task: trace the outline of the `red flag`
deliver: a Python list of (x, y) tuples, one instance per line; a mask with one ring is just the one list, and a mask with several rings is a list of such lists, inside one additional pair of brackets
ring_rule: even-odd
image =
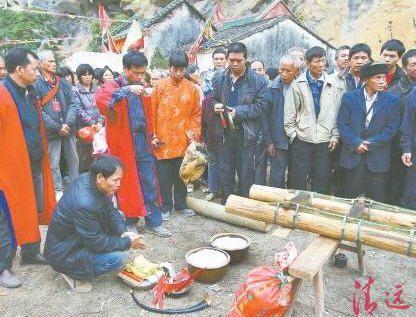
[(112, 23), (104, 8), (104, 7), (101, 2), (99, 5), (99, 11), (100, 29), (102, 30), (109, 27), (111, 24)]
[(109, 31), (108, 29), (107, 31), (107, 35), (108, 45), (109, 51), (115, 53), (119, 54), (120, 53), (116, 46), (115, 45), (115, 44), (112, 37), (110, 32)]
[(219, 26), (223, 24), (223, 22), (229, 19), (229, 17), (224, 14), (222, 7), (221, 7), (219, 2), (218, 2), (215, 8), (213, 18), (214, 25), (218, 25)]

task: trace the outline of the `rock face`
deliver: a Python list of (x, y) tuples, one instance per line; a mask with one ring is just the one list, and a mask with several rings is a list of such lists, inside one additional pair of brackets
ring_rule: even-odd
[[(416, 47), (416, 0), (286, 0), (285, 1), (298, 17), (308, 26), (335, 46), (360, 42), (368, 42), (374, 50), (374, 57), (378, 58), (378, 52), (382, 43), (391, 38), (398, 38), (404, 41), (407, 48)], [(49, 10), (77, 14), (89, 15), (96, 14), (99, 0), (8, 0), (9, 2), (25, 6), (29, 3)], [(171, 1), (167, 0), (101, 0), (109, 12), (122, 11), (130, 12), (140, 10), (145, 17), (150, 17), (158, 10)], [(224, 12), (230, 16), (239, 16), (260, 11), (274, 0), (220, 0)], [(202, 13), (212, 5), (212, 0), (190, 0)], [(65, 23), (62, 28), (72, 33), (76, 32), (76, 25), (72, 27)]]
[(373, 56), (376, 60), (379, 55), (379, 50), (384, 42), (389, 39), (394, 38), (401, 39), (405, 44), (406, 48), (416, 47), (416, 0), (309, 0), (305, 1), (299, 0), (289, 0), (289, 4), (294, 10), (297, 15), (303, 18), (305, 24), (312, 27), (315, 31), (334, 45), (351, 44), (359, 42), (367, 42), (374, 50)]

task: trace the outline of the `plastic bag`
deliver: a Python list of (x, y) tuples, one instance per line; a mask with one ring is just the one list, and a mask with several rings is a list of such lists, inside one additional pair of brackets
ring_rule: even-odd
[(185, 153), (185, 156), (183, 160), (180, 168), (179, 175), (185, 185), (193, 182), (199, 179), (203, 174), (208, 163), (208, 158), (203, 145), (193, 140), (188, 147)]
[(282, 317), (289, 307), (293, 295), (292, 288), (293, 277), (289, 276), (288, 271), (289, 266), (297, 256), (297, 252), (293, 242), (288, 242), (285, 247), (284, 251), (275, 254), (275, 266), (261, 266), (249, 272), (246, 282), (242, 284), (235, 294), (235, 298), (234, 305), (228, 313), (228, 317)]
[(103, 127), (96, 133), (94, 135), (92, 143), (93, 147), (93, 155), (102, 154), (103, 154), (107, 153), (108, 149), (108, 145), (106, 140), (106, 136), (105, 127)]

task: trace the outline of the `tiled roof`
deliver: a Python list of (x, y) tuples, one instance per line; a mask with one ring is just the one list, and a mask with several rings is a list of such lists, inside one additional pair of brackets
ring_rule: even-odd
[(142, 28), (147, 28), (154, 24), (158, 22), (169, 13), (179, 6), (184, 3), (188, 5), (194, 13), (201, 17), (201, 19), (205, 20), (205, 17), (190, 3), (186, 0), (174, 0), (155, 14), (152, 18), (145, 20), (140, 20), (139, 16), (136, 12), (128, 21), (122, 24), (113, 31), (113, 36), (115, 39), (127, 36), (129, 30), (133, 20), (137, 20), (137, 21)]
[(239, 41), (252, 35), (263, 31), (276, 25), (281, 22), (287, 20), (291, 20), (323, 42), (328, 46), (333, 48), (333, 46), (315, 33), (302, 24), (297, 20), (285, 15), (269, 19), (257, 21), (243, 25), (236, 26), (227, 28), (222, 28), (218, 30), (215, 34), (213, 39), (205, 42), (200, 47), (206, 49), (218, 47), (226, 45), (233, 42)]

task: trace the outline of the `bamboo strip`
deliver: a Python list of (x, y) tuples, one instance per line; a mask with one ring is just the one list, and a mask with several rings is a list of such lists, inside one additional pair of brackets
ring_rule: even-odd
[(188, 207), (195, 211), (196, 213), (206, 217), (211, 218), (225, 222), (234, 225), (266, 233), (271, 229), (272, 225), (264, 222), (258, 221), (235, 215), (230, 214), (225, 212), (225, 207), (222, 205), (191, 197), (187, 197), (187, 203)]
[(416, 246), (409, 234), (414, 231), (403, 230), (407, 235), (375, 226), (369, 225), (360, 221), (356, 223), (346, 222), (345, 225), (338, 219), (333, 219), (323, 216), (290, 209), (279, 208), (268, 203), (232, 195), (228, 199), (225, 208), (227, 212), (259, 221), (264, 221), (270, 223), (275, 223), (283, 226), (300, 229), (306, 231), (317, 233), (328, 237), (350, 241), (360, 241), (366, 245), (409, 256), (416, 257)]
[[(361, 215), (362, 219), (404, 228), (416, 228), (416, 215), (408, 214), (377, 209), (374, 207), (370, 209), (366, 207)], [(289, 201), (297, 195), (297, 192), (302, 192), (310, 195), (315, 194), (307, 191), (296, 191), (285, 189), (256, 185), (252, 185), (250, 192), (250, 198), (257, 200), (268, 202), (278, 202)], [(349, 212), (352, 205), (348, 203), (348, 200), (345, 202), (330, 200), (331, 196), (317, 195), (320, 197), (328, 197), (328, 199), (318, 198), (312, 196), (306, 205), (327, 212), (342, 215), (348, 215)]]

